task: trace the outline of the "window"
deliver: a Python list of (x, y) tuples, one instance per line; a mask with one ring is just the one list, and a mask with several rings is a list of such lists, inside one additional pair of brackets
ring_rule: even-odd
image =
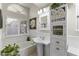
[(79, 31), (79, 4), (76, 4), (76, 10), (77, 22), (77, 31)]
[(19, 21), (19, 20), (14, 18), (10, 18), (8, 17), (6, 21), (6, 36), (10, 37), (11, 36), (26, 35), (27, 33), (27, 21), (25, 20)]
[(7, 36), (12, 35), (18, 35), (18, 20), (16, 19), (11, 18), (7, 18), (6, 25), (6, 35), (9, 35)]

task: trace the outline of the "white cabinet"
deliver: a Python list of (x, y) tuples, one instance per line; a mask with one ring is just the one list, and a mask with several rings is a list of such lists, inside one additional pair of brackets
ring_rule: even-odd
[(67, 27), (66, 20), (67, 22), (66, 16), (66, 12), (67, 14), (66, 7), (68, 6), (65, 5), (63, 6), (62, 6), (56, 9), (57, 10), (50, 11), (54, 14), (51, 14), (51, 20), (52, 18), (51, 27), (51, 36), (50, 43), (51, 41), (50, 46), (50, 55), (53, 56), (66, 56), (67, 54), (67, 41), (66, 43), (67, 37), (67, 29), (66, 31)]

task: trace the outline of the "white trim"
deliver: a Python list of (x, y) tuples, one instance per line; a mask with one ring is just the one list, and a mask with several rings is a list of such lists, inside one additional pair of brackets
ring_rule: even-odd
[(28, 34), (21, 34), (23, 35), (18, 35), (6, 36), (3, 38), (10, 38), (17, 37), (24, 36), (28, 36)]
[(66, 36), (69, 37), (79, 37), (79, 36), (71, 35)]

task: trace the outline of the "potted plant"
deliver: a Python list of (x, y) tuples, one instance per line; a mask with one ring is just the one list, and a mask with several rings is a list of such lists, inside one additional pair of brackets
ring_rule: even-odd
[(52, 8), (50, 9), (55, 9), (60, 6), (64, 4), (65, 3), (53, 3), (50, 7)]
[(18, 56), (19, 54), (19, 49), (18, 51), (19, 47), (19, 46), (14, 43), (14, 45), (7, 44), (9, 45), (5, 46), (6, 47), (1, 50), (1, 55), (4, 56)]

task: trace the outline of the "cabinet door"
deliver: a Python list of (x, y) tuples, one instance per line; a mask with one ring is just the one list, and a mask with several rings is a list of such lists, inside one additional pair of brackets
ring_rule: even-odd
[(67, 49), (66, 42), (66, 38), (65, 37), (55, 38), (57, 37), (53, 37), (51, 38), (51, 42), (50, 49), (51, 47), (50, 52), (51, 50), (50, 54), (53, 56), (63, 56), (67, 55)]

